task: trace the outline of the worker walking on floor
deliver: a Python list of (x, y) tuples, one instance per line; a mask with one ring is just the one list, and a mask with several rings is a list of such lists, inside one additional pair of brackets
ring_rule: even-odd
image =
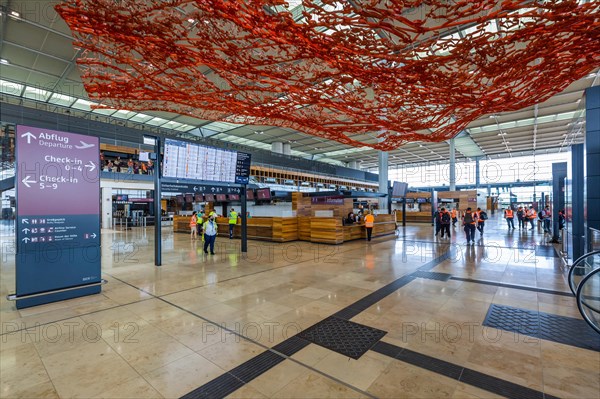
[(512, 229), (515, 229), (514, 224), (514, 213), (511, 207), (504, 209), (504, 218), (506, 219), (509, 231), (512, 227)]
[(441, 236), (441, 238), (444, 238), (444, 233), (446, 233), (446, 235), (449, 239), (451, 237), (450, 233), (451, 215), (446, 209), (442, 207), (440, 213)]
[(526, 212), (522, 206), (519, 206), (517, 209), (517, 214), (519, 229), (525, 228)]
[(476, 212), (477, 216), (477, 229), (480, 233), (480, 235), (483, 235), (485, 224), (485, 220), (489, 219), (488, 218), (487, 213), (480, 208), (478, 207)]
[(234, 228), (237, 223), (238, 214), (237, 213), (234, 209), (235, 208), (231, 208), (229, 215), (228, 222), (229, 220), (229, 239), (233, 239)]
[(374, 225), (374, 217), (372, 213), (368, 211), (365, 211), (366, 215), (364, 219), (365, 223), (365, 226), (367, 234), (367, 241), (371, 241), (372, 232)]
[(439, 233), (441, 229), (440, 216), (441, 210), (439, 206), (438, 206), (436, 211), (435, 211), (433, 215), (435, 230), (435, 235), (436, 237)]
[(208, 219), (204, 224), (204, 243), (203, 250), (204, 248), (204, 253), (208, 254), (208, 249), (210, 246), (210, 253), (214, 255), (214, 247), (218, 230), (217, 224), (215, 220), (215, 216), (211, 214)]
[(531, 226), (530, 230), (534, 230), (534, 225), (535, 221), (537, 218), (537, 213), (533, 206), (530, 206), (528, 212), (527, 210), (526, 216), (529, 221)]
[(455, 227), (458, 220), (458, 213), (456, 208), (454, 208), (451, 210), (452, 226)]
[(475, 233), (477, 221), (477, 213), (472, 212), (472, 208), (468, 207), (465, 212), (462, 219), (465, 233), (466, 234), (467, 244), (472, 243), (474, 244)]

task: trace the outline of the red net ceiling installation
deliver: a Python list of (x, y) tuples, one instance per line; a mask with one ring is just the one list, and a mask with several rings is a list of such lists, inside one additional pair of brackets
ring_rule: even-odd
[(167, 111), (215, 121), (285, 127), (353, 146), (367, 146), (386, 151), (412, 141), (437, 142), (451, 138), (480, 116), (518, 109), (540, 103), (600, 66), (600, 2), (557, 1), (361, 0), (343, 1), (321, 0), (246, 0), (242, 1), (194, 0), (68, 0), (55, 7), (73, 31), (75, 46), (85, 50), (78, 62), (89, 98), (114, 109)]

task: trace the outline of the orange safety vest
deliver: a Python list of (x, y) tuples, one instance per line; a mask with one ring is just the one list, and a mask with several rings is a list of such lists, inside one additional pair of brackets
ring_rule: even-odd
[(454, 220), (457, 216), (457, 212), (456, 209), (452, 209), (451, 214), (451, 216)]
[(515, 217), (513, 215), (513, 211), (511, 209), (507, 209), (505, 212), (505, 217), (507, 218), (511, 218)]
[(190, 222), (190, 227), (195, 227), (197, 224), (197, 219), (196, 215), (195, 215), (191, 217)]
[(365, 227), (370, 228), (374, 227), (374, 216), (371, 214), (365, 216)]
[(535, 219), (537, 216), (537, 211), (536, 213), (535, 209), (532, 209), (529, 215), (529, 219)]

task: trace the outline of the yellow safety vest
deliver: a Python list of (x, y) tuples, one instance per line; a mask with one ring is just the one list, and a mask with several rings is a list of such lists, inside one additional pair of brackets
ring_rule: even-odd
[(237, 222), (238, 215), (237, 212), (233, 211), (229, 213), (229, 224), (236, 224)]

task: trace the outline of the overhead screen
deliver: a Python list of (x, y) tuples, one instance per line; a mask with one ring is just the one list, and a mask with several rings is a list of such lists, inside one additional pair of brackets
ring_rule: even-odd
[(166, 138), (165, 142), (163, 166), (163, 176), (169, 178), (185, 179), (243, 184), (247, 184), (249, 179), (251, 159), (250, 154), (200, 145)]
[(408, 184), (403, 182), (394, 182), (392, 192), (392, 197), (395, 198), (404, 198), (406, 195)]

